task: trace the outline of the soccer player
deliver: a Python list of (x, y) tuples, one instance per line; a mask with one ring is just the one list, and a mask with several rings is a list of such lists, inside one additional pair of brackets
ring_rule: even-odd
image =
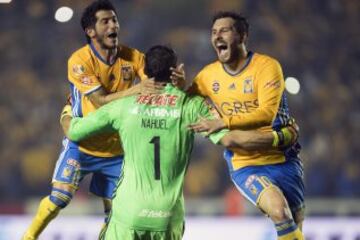
[[(211, 34), (211, 42), (217, 54), (218, 60), (206, 66), (198, 73), (189, 91), (210, 98), (222, 115), (222, 119), (208, 120), (203, 120), (191, 126), (195, 131), (212, 133), (224, 128), (245, 130), (257, 130), (263, 132), (277, 131), (291, 122), (286, 98), (284, 92), (284, 81), (281, 66), (276, 60), (268, 56), (247, 50), (246, 43), (248, 39), (248, 32), (249, 26), (247, 20), (239, 14), (232, 12), (220, 12), (214, 16)], [(237, 148), (230, 148), (224, 152), (228, 164), (231, 177), (238, 190), (252, 203), (272, 219), (277, 231), (278, 239), (303, 239), (301, 229), (304, 216), (304, 191), (302, 163), (298, 157), (300, 146), (296, 143), (291, 147), (280, 150), (268, 149), (269, 150), (248, 151)], [(280, 133), (273, 143), (283, 142), (284, 135)]]
[[(147, 78), (143, 72), (144, 62), (144, 55), (139, 51), (120, 44), (118, 39), (119, 27), (116, 11), (112, 4), (106, 0), (92, 2), (85, 10), (81, 18), (81, 25), (85, 33), (87, 44), (72, 54), (68, 62), (68, 79), (70, 84), (72, 105), (72, 115), (79, 117), (85, 116), (99, 107), (115, 99), (142, 92), (156, 92), (162, 88), (150, 80), (144, 80), (135, 86), (131, 87), (136, 77), (143, 79)], [(119, 143), (119, 137), (117, 133), (103, 133), (83, 141), (75, 143), (65, 138), (63, 142), (63, 148), (55, 167), (52, 182), (52, 189), (50, 195), (42, 199), (37, 212), (30, 226), (27, 230), (23, 238), (27, 240), (36, 239), (51, 220), (55, 218), (61, 210), (69, 204), (83, 177), (89, 173), (93, 173), (89, 191), (102, 198), (106, 216), (111, 210), (111, 197), (119, 177), (123, 158), (123, 152)]]
[[(101, 133), (106, 133), (118, 132), (122, 137), (122, 142), (125, 154), (123, 170), (113, 201), (113, 207), (108, 227), (101, 239), (120, 239), (125, 240), (138, 239), (177, 240), (182, 238), (184, 227), (184, 210), (183, 185), (186, 170), (194, 139), (194, 132), (188, 127), (190, 123), (198, 121), (200, 117), (210, 118), (211, 116), (208, 106), (203, 98), (196, 96), (189, 96), (184, 92), (173, 85), (174, 81), (170, 81), (170, 67), (176, 67), (177, 57), (173, 50), (164, 46), (154, 46), (146, 53), (145, 62), (145, 73), (150, 77), (154, 77), (156, 81), (167, 83), (162, 94), (143, 94), (136, 96), (131, 96), (114, 101), (83, 118), (76, 118), (72, 119), (67, 135), (72, 141), (79, 141)], [(271, 147), (275, 136), (271, 133), (260, 133), (256, 131), (249, 131), (250, 139), (246, 137), (242, 140), (241, 131), (229, 132), (225, 130), (218, 133), (214, 133), (209, 136), (214, 143), (220, 142), (226, 146), (242, 146), (246, 147), (257, 146)]]

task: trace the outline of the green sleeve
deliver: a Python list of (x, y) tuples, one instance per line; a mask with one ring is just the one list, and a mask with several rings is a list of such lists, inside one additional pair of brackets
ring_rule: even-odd
[[(213, 119), (217, 117), (216, 114), (212, 113), (212, 111), (216, 111), (215, 109), (211, 110), (212, 106), (208, 103), (206, 101), (204, 98), (197, 96), (193, 97), (191, 102), (192, 102), (192, 123), (199, 121), (201, 117), (202, 118)], [(229, 132), (229, 130), (228, 129), (224, 129), (220, 131), (209, 135), (209, 138), (214, 144), (218, 144), (221, 139), (225, 134)], [(202, 136), (205, 136), (205, 133), (201, 133)]]
[(77, 117), (72, 119), (70, 125), (69, 130), (67, 135), (70, 140), (75, 141), (80, 141), (88, 137), (101, 133), (110, 132), (114, 132), (115, 130), (113, 127), (113, 121), (111, 115), (111, 111), (113, 104), (113, 102), (105, 105), (93, 112), (86, 116), (87, 117), (79, 118)]

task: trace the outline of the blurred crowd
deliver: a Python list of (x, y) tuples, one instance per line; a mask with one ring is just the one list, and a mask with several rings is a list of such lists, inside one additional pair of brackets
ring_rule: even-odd
[[(301, 128), (300, 141), (303, 147), (301, 155), (305, 163), (306, 197), (360, 197), (360, 149), (358, 138), (360, 131), (360, 28), (360, 2), (351, 0), (307, 0), (303, 1), (219, 0), (156, 0), (123, 0), (114, 2), (117, 7), (120, 21), (120, 38), (123, 43), (143, 51), (155, 44), (168, 44), (176, 50), (185, 67), (189, 82), (202, 67), (216, 58), (210, 44), (211, 17), (217, 10), (234, 10), (242, 13), (249, 19), (250, 27), (249, 49), (275, 57), (282, 65), (285, 76), (297, 77), (301, 85), (300, 94), (288, 96), (291, 111)], [(90, 1), (62, 1), (18, 0), (8, 4), (0, 4), (0, 64), (1, 68), (0, 109), (0, 129), (2, 136), (0, 140), (0, 204), (21, 204), (28, 198), (48, 194), (53, 170), (61, 147), (62, 134), (59, 123), (59, 115), (68, 92), (67, 71), (67, 59), (71, 53), (85, 43), (85, 38), (79, 23), (82, 10)], [(212, 146), (207, 140), (199, 137), (196, 142), (185, 186), (186, 195), (192, 197), (202, 197), (223, 196), (231, 186), (221, 148)], [(74, 16), (67, 24), (54, 21), (54, 13), (57, 8), (64, 5), (74, 8)]]

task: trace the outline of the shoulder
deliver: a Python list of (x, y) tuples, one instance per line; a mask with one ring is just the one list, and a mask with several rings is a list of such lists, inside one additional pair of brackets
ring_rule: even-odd
[(81, 62), (86, 63), (91, 61), (92, 57), (91, 50), (89, 46), (90, 45), (86, 45), (81, 48), (77, 50), (70, 56), (69, 61), (70, 62), (75, 62), (73, 63)]
[(262, 66), (263, 68), (271, 66), (277, 67), (281, 67), (281, 66), (278, 60), (270, 56), (265, 54), (255, 53), (254, 52), (253, 59), (254, 63), (258, 66)]
[(202, 105), (205, 101), (205, 98), (202, 97), (198, 95), (189, 95), (186, 97), (185, 104), (188, 107), (194, 107)]
[(222, 64), (218, 61), (214, 61), (216, 62), (213, 62), (205, 66), (200, 70), (199, 74), (206, 74), (210, 73), (214, 71), (216, 71), (222, 68), (221, 65)]
[(143, 57), (145, 55), (142, 52), (134, 48), (133, 48), (123, 45), (120, 46), (119, 57), (127, 61), (137, 61), (138, 59)]

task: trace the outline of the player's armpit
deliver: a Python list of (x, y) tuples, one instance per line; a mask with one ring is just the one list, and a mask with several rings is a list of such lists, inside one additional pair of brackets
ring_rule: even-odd
[(105, 90), (104, 88), (101, 87), (96, 90), (96, 91), (91, 92), (91, 93), (86, 95), (94, 105), (98, 108), (107, 103), (106, 101), (106, 97), (108, 94)]

